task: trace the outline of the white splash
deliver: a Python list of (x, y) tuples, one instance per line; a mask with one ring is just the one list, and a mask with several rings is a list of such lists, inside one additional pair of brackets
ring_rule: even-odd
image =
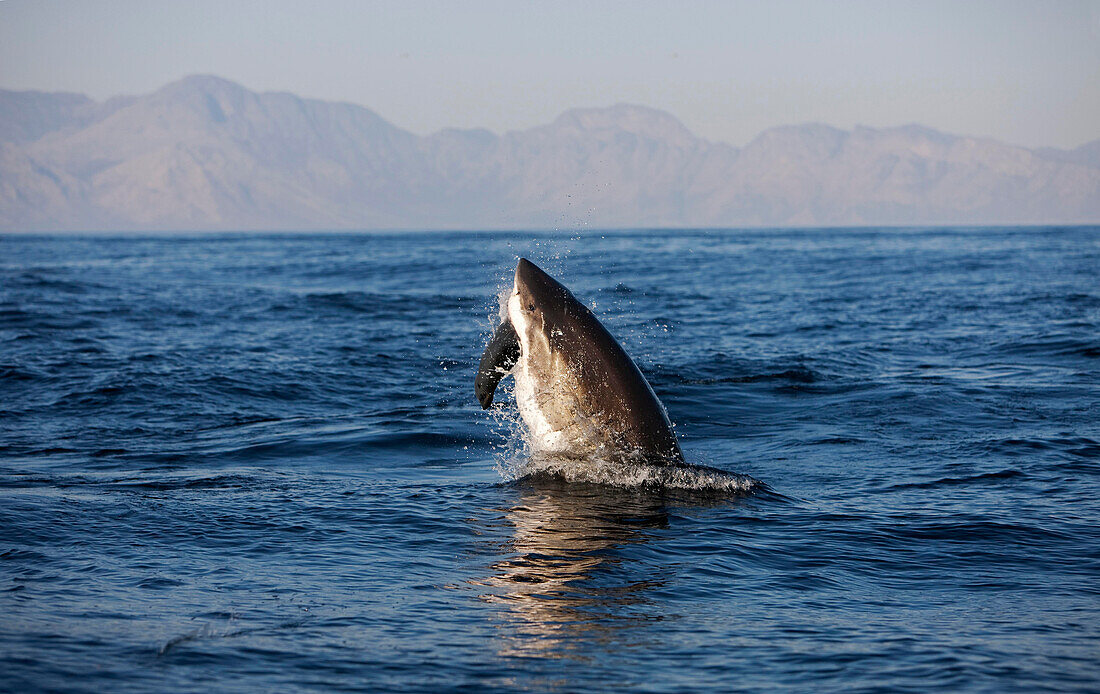
[(628, 488), (643, 488), (737, 495), (749, 493), (760, 487), (760, 482), (748, 476), (730, 473), (711, 468), (688, 465), (654, 465), (642, 462), (623, 462), (595, 458), (575, 459), (547, 456), (534, 456), (522, 461), (515, 469), (521, 473), (516, 479), (544, 475), (556, 477), (570, 483), (600, 484)]

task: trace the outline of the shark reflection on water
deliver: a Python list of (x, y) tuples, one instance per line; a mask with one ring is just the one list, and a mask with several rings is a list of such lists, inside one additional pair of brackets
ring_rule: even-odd
[(595, 484), (570, 484), (544, 480), (515, 482), (519, 497), (515, 505), (505, 510), (504, 520), (511, 528), (512, 536), (506, 548), (511, 556), (491, 564), (492, 575), (476, 584), (492, 589), (480, 597), (502, 607), (500, 655), (589, 660), (593, 645), (633, 647), (645, 644), (656, 634), (640, 627), (651, 622), (675, 618), (654, 594), (665, 588), (679, 567), (664, 556), (651, 560), (658, 543), (665, 539), (669, 525), (668, 497), (662, 494)]
[(661, 567), (646, 563), (643, 570), (626, 556), (633, 547), (659, 540), (658, 531), (668, 527), (668, 514), (660, 499), (594, 484), (588, 489), (566, 488), (543, 485), (522, 487), (519, 502), (505, 513), (514, 533), (509, 545), (513, 556), (492, 565), (493, 575), (484, 583), (494, 589), (483, 598), (507, 608), (501, 655), (588, 658), (577, 646), (590, 640), (617, 641), (619, 632), (640, 620), (662, 619), (648, 608), (653, 604), (647, 593), (663, 586), (674, 567)]

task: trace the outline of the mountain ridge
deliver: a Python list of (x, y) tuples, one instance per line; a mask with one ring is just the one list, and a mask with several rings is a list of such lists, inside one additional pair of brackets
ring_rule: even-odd
[(9, 231), (545, 228), (673, 226), (843, 226), (854, 225), (1084, 223), (1100, 222), (1100, 139), (1070, 150), (1020, 148), (990, 139), (952, 135), (919, 124), (846, 130), (818, 123), (773, 127), (741, 147), (699, 138), (670, 113), (635, 104), (569, 109), (548, 124), (496, 134), (484, 129), (446, 129), (422, 137), (402, 129), (362, 105), (302, 98), (287, 92), (255, 92), (221, 77), (193, 74), (145, 96), (114, 97), (100, 103), (76, 94), (0, 91), (0, 229)]

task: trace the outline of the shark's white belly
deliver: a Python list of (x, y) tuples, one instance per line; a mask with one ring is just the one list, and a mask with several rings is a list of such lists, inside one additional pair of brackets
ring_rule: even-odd
[(514, 369), (516, 404), (530, 434), (532, 450), (544, 453), (574, 455), (589, 455), (600, 446), (603, 436), (600, 427), (587, 416), (583, 402), (584, 393), (570, 367), (561, 355), (553, 353), (546, 335), (540, 326), (529, 325), (523, 311), (519, 307), (519, 297), (514, 295), (509, 298), (508, 313), (521, 345), (521, 355)]

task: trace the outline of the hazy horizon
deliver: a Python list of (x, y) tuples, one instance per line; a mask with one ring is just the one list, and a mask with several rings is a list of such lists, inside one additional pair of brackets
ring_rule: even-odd
[(847, 131), (858, 125), (880, 128), (916, 123), (941, 131), (1032, 147), (1073, 148), (1100, 138), (1100, 3), (868, 3), (755, 5), (747, 3), (712, 3), (617, 5), (480, 3), (455, 6), (438, 3), (389, 4), (334, 2), (306, 6), (293, 3), (28, 2), (9, 0), (0, 4), (0, 84), (4, 89), (77, 92), (101, 101), (111, 96), (145, 94), (190, 74), (215, 74), (259, 92), (289, 92), (303, 97), (360, 104), (414, 134), (425, 135), (447, 128), (483, 128), (498, 134), (545, 124), (564, 111), (622, 103), (639, 104), (673, 114), (700, 137), (741, 147), (762, 131), (779, 125), (819, 123)]
[(1, 91), (0, 128), (0, 228), (11, 230), (399, 229), (690, 228), (1063, 224), (1100, 222), (1100, 139), (1074, 150), (1020, 148), (989, 138), (967, 138), (921, 126), (843, 130), (820, 124), (767, 128), (744, 147), (700, 138), (667, 111), (629, 105), (567, 111), (545, 124), (499, 136), (483, 130), (446, 130), (420, 137), (355, 104), (302, 99), (290, 92), (258, 93), (220, 77), (196, 76), (173, 82), (150, 94), (96, 103), (71, 95)]
[[(565, 107), (544, 122), (534, 123), (526, 127), (495, 130), (486, 126), (472, 125), (468, 126), (444, 125), (436, 130), (425, 133), (418, 132), (400, 122), (389, 118), (371, 104), (342, 100), (317, 99), (285, 90), (260, 90), (224, 76), (210, 73), (192, 73), (170, 81), (147, 93), (120, 93), (98, 98), (88, 93), (64, 90), (24, 89), (10, 89), (0, 85), (0, 91), (51, 94), (70, 94), (90, 98), (99, 105), (114, 99), (148, 96), (174, 84), (191, 79), (209, 79), (226, 81), (258, 94), (279, 94), (334, 104), (347, 104), (363, 108), (373, 112), (394, 126), (417, 135), (430, 136), (453, 130), (486, 130), (497, 136), (518, 133), (548, 125), (567, 113), (583, 111), (598, 111), (624, 107), (639, 108), (657, 111), (672, 116), (694, 135), (718, 144), (727, 144), (741, 148), (766, 131), (784, 127), (821, 126), (841, 131), (849, 131), (863, 128), (875, 130), (887, 130), (910, 127), (923, 128), (954, 136), (982, 140), (992, 140), (1014, 146), (1027, 147), (987, 135), (949, 131), (916, 121), (893, 123), (880, 126), (857, 123), (847, 128), (820, 121), (808, 121), (775, 123), (749, 136), (745, 142), (733, 142), (708, 138), (690, 128), (677, 113), (642, 103), (620, 102), (601, 104), (583, 104)], [(1059, 147), (1052, 145), (1037, 145), (1036, 148), (1047, 147), (1069, 151), (1100, 140), (1100, 129), (1097, 136), (1071, 147)]]

